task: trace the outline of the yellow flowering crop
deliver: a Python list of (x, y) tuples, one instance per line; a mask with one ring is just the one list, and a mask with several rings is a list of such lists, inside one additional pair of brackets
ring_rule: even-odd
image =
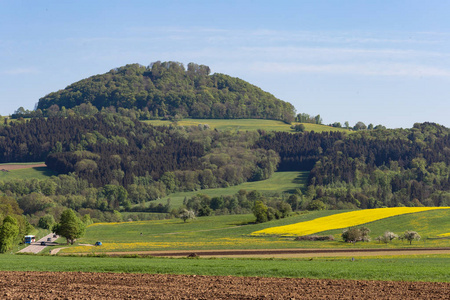
[[(220, 248), (224, 246), (243, 248), (249, 244), (249, 238), (237, 237), (239, 238), (220, 238), (216, 240), (193, 241), (185, 241), (153, 242), (116, 243), (110, 243), (106, 242), (101, 245), (103, 246), (77, 246), (63, 249), (61, 253), (89, 253), (94, 252), (98, 253), (107, 252), (116, 252), (146, 251), (150, 251), (172, 249), (200, 249), (205, 247), (208, 248)], [(260, 245), (264, 245), (267, 247), (281, 246), (285, 244), (285, 241), (268, 241), (267, 239), (259, 238), (251, 238), (251, 242)]]
[(450, 233), (445, 233), (443, 234), (439, 234), (438, 237), (450, 237)]
[(439, 209), (450, 209), (450, 207), (395, 207), (393, 208), (387, 208), (369, 209), (347, 212), (319, 218), (312, 220), (288, 225), (269, 228), (251, 233), (254, 235), (272, 235), (295, 236), (299, 236), (308, 235), (329, 230), (346, 228), (363, 224), (394, 216), (405, 214), (420, 212)]

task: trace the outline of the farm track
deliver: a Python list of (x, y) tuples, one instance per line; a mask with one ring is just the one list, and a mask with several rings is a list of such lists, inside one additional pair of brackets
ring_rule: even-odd
[(73, 272), (18, 272), (9, 271), (0, 273), (0, 298), (5, 299), (110, 299), (257, 299), (450, 299), (450, 283), (422, 282), (344, 280), (327, 280), (287, 278), (244, 277), (222, 276), (170, 275), (154, 274), (95, 273)]
[[(167, 257), (184, 257), (188, 256), (211, 257), (275, 257), (284, 258), (307, 257), (324, 257), (343, 256), (347, 257), (356, 256), (400, 255), (441, 254), (450, 254), (450, 248), (415, 248), (393, 249), (387, 249), (381, 248), (383, 249), (265, 249), (243, 250), (199, 250), (163, 251), (141, 251), (119, 252), (99, 252), (110, 256), (133, 255)], [(82, 255), (82, 253), (77, 254)]]

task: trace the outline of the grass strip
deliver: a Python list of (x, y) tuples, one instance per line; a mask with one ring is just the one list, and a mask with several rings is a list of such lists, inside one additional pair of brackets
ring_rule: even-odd
[(286, 259), (218, 258), (154, 258), (126, 257), (89, 257), (18, 255), (0, 255), (0, 271), (23, 271), (110, 272), (164, 274), (210, 275), (223, 276), (251, 276), (332, 279), (421, 281), (432, 282), (450, 282), (450, 274), (447, 269), (450, 264), (450, 255), (411, 256), (401, 257), (389, 256), (373, 258), (369, 257), (356, 257), (354, 261), (348, 258)]

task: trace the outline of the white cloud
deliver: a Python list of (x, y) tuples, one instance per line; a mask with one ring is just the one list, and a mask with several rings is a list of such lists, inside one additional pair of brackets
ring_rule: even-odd
[(8, 75), (21, 75), (32, 74), (36, 74), (40, 72), (35, 68), (31, 67), (32, 68), (16, 68), (3, 71), (2, 73)]
[(284, 74), (289, 73), (313, 73), (336, 74), (371, 75), (369, 76), (392, 76), (415, 77), (450, 77), (450, 70), (439, 68), (420, 65), (396, 64), (377, 63), (347, 64), (302, 64), (280, 63), (269, 63), (261, 62), (252, 65), (252, 70), (257, 72), (276, 73), (280, 73)]

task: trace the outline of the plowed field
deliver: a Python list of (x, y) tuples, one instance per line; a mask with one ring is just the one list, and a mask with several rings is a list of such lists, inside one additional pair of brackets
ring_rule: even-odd
[(22, 299), (26, 298), (37, 299), (450, 299), (450, 283), (399, 282), (383, 281), (318, 280), (310, 279), (300, 279), (249, 277), (188, 276), (182, 275), (99, 273), (84, 273), (80, 272), (68, 273), (36, 272), (0, 272), (0, 299)]
[(38, 167), (46, 167), (46, 164), (42, 163), (38, 164), (0, 164), (0, 170), (8, 170), (6, 171), (14, 170), (31, 168)]

